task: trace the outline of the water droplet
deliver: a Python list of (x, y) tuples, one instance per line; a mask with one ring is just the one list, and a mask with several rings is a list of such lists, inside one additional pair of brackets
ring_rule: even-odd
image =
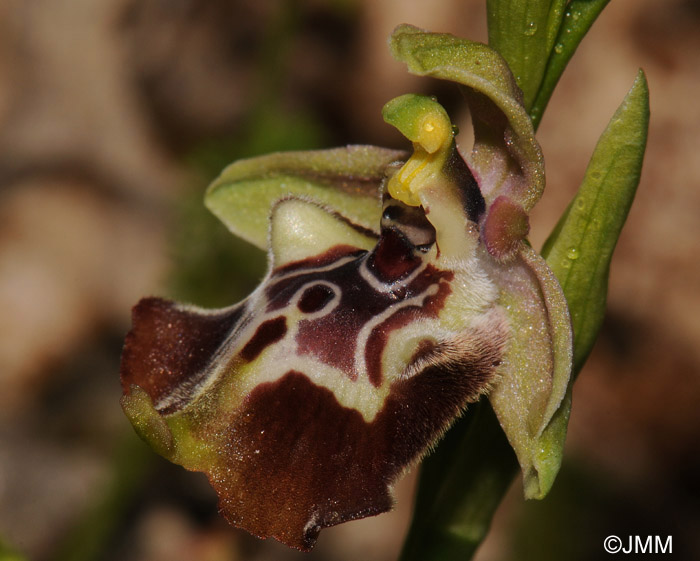
[(433, 95), (431, 95), (430, 98), (432, 101), (437, 102), (437, 96)]
[(590, 174), (590, 178), (595, 181), (596, 181), (600, 180), (601, 176), (601, 172), (599, 171), (592, 171)]
[(459, 134), (459, 128), (458, 126), (453, 124), (452, 127), (451, 126), (453, 136), (455, 136)]
[(554, 50), (556, 54), (560, 54), (564, 51), (564, 47), (562, 43), (557, 43), (554, 48)]
[(577, 12), (573, 12), (572, 15), (573, 20), (578, 20), (580, 16), (581, 15)]
[(567, 258), (570, 260), (574, 260), (578, 259), (579, 255), (579, 251), (576, 247), (572, 247), (567, 250)]
[(537, 31), (537, 24), (534, 22), (529, 22), (525, 31), (525, 35), (528, 36), (534, 36)]
[(583, 210), (585, 208), (586, 204), (585, 200), (583, 198), (579, 198), (576, 202), (576, 206), (579, 210)]

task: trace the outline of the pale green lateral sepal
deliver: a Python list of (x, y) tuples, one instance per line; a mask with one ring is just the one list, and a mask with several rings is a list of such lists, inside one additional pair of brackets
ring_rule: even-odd
[(351, 222), (368, 230), (377, 231), (381, 213), (380, 187), (386, 167), (394, 161), (405, 159), (407, 155), (403, 152), (370, 146), (350, 146), (342, 148), (314, 151), (279, 153), (238, 161), (227, 167), (209, 187), (205, 199), (206, 206), (236, 235), (263, 249), (267, 248), (268, 234), (268, 220), (273, 204), (281, 198), (290, 196), (302, 196), (334, 210), (340, 211)]
[(475, 131), (475, 143), (469, 162), (488, 206), (499, 196), (506, 196), (527, 213), (539, 199), (544, 188), (544, 170), (542, 153), (535, 137), (531, 121), (522, 103), (522, 96), (504, 59), (494, 50), (485, 45), (459, 38), (449, 34), (428, 33), (409, 25), (400, 25), (393, 33), (389, 43), (394, 57), (406, 64), (411, 73), (453, 81), (465, 86)]
[(501, 292), (500, 302), (510, 322), (511, 339), (501, 366), (502, 380), (490, 395), (491, 403), (522, 468), (526, 498), (541, 498), (547, 494), (554, 480), (561, 461), (565, 432), (549, 433), (546, 429), (565, 398), (571, 372), (572, 356), (572, 336), (570, 319), (564, 296), (556, 279), (541, 257), (525, 244), (518, 257), (506, 264), (497, 263), (488, 258), (484, 260)]
[(335, 246), (346, 245), (369, 251), (377, 244), (377, 238), (366, 234), (353, 227), (340, 216), (320, 207), (315, 203), (295, 198), (285, 199), (274, 206), (270, 223), (270, 246), (272, 266), (279, 267), (291, 262), (297, 261), (323, 254)]
[(562, 290), (570, 307), (574, 338), (573, 373), (563, 400), (541, 435), (542, 446), (539, 455), (540, 473), (555, 475), (559, 465), (570, 412), (573, 379), (583, 365), (592, 348), (603, 322), (607, 293), (607, 285), (612, 254), (633, 200), (639, 180), (646, 144), (649, 119), (649, 102), (647, 85), (644, 73), (640, 71), (634, 84), (598, 142), (579, 192), (543, 249), (542, 254), (561, 284)]

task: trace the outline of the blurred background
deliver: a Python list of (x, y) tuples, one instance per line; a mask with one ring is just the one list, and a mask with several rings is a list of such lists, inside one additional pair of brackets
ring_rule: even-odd
[[(166, 463), (140, 443), (120, 409), (119, 357), (132, 306), (142, 295), (159, 294), (207, 306), (227, 306), (243, 297), (264, 273), (265, 255), (231, 237), (201, 205), (205, 187), (229, 161), (275, 150), (318, 148), (354, 143), (406, 146), (379, 114), (384, 102), (409, 90), (435, 94), (466, 131), (469, 119), (455, 87), (410, 77), (389, 55), (385, 39), (400, 22), (486, 41), (484, 0), (206, 0), (0, 0), (0, 560), (17, 550), (31, 560), (180, 561), (395, 559), (409, 521), (416, 470), (397, 485), (398, 506), (392, 513), (323, 530), (315, 552), (306, 556), (231, 528), (216, 514), (216, 498), (203, 477)], [(607, 324), (576, 386), (564, 467), (551, 495), (544, 502), (524, 504), (517, 480), (495, 518), (490, 536), (477, 555), (477, 561), (540, 560), (593, 560), (607, 557), (601, 544), (606, 535), (672, 535), (675, 559), (700, 559), (700, 160), (696, 154), (700, 120), (700, 6), (699, 0), (613, 0), (583, 43), (556, 90), (538, 133), (546, 157), (548, 187), (532, 218), (532, 244), (539, 248), (577, 188), (597, 139), (642, 66), (651, 89), (651, 132), (641, 184), (612, 266)], [(467, 133), (461, 149), (470, 150)]]

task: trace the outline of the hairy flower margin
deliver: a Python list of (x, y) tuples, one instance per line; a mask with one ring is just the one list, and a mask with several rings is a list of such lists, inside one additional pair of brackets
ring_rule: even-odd
[(390, 43), (393, 54), (414, 73), (459, 83), (472, 113), (476, 143), (465, 162), (456, 147), (452, 125), (444, 109), (432, 98), (408, 94), (387, 103), (383, 117), (413, 143), (413, 155), (371, 146), (356, 146), (320, 151), (275, 154), (232, 163), (209, 188), (205, 203), (235, 234), (269, 251), (269, 273), (246, 300), (223, 310), (205, 310), (156, 298), (143, 299), (136, 307), (122, 358), (123, 408), (139, 434), (161, 455), (189, 469), (205, 472), (218, 493), (222, 513), (232, 524), (303, 550), (311, 549), (321, 528), (391, 509), (391, 484), (430, 449), (470, 402), (486, 393), (520, 462), (527, 497), (541, 497), (548, 492), (560, 464), (565, 431), (548, 430), (566, 395), (572, 367), (572, 331), (564, 293), (544, 260), (527, 245), (528, 215), (544, 189), (543, 159), (519, 90), (504, 60), (488, 46), (403, 25), (394, 31)]

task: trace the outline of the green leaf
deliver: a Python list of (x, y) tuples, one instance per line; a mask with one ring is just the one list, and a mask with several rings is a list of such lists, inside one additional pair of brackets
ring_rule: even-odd
[(540, 87), (549, 55), (553, 48), (562, 19), (567, 0), (487, 0), (487, 13), (489, 45), (497, 50), (507, 61), (523, 93), (524, 107), (530, 108)]
[(227, 167), (209, 187), (205, 199), (206, 206), (236, 235), (263, 249), (267, 249), (268, 219), (272, 205), (281, 198), (292, 196), (302, 196), (334, 210), (342, 209), (342, 214), (356, 225), (371, 231), (377, 231), (381, 213), (380, 187), (387, 165), (408, 156), (403, 152), (368, 146), (350, 146), (345, 148), (311, 151), (279, 153), (238, 161)]
[(639, 181), (646, 144), (649, 118), (648, 89), (644, 73), (640, 70), (633, 86), (616, 112), (598, 142), (579, 191), (543, 248), (542, 254), (558, 278), (569, 304), (574, 332), (574, 371), (579, 371), (592, 348), (603, 321), (605, 311), (610, 264), (613, 252), (633, 200)]
[(567, 7), (565, 16), (555, 40), (554, 46), (549, 53), (549, 56), (541, 83), (534, 99), (530, 105), (525, 104), (529, 109), (533, 124), (537, 128), (554, 89), (560, 77), (581, 41), (601, 12), (611, 0), (572, 0)]

